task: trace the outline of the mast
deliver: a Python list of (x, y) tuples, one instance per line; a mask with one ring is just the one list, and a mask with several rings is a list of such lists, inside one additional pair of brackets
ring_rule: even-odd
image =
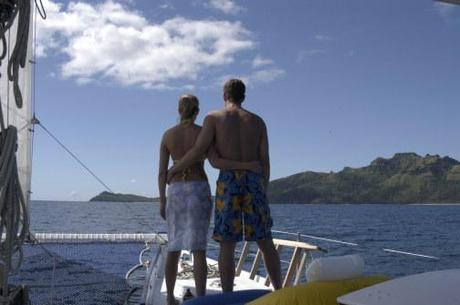
[(8, 283), (8, 277), (18, 269), (21, 263), (22, 253), (22, 245), (29, 232), (29, 206), (31, 182), (31, 164), (32, 132), (33, 128), (32, 119), (32, 44), (34, 28), (32, 9), (34, 0), (1, 0), (0, 5), (0, 98), (1, 105), (0, 122), (0, 253), (0, 283), (1, 289), (0, 304), (11, 304), (15, 293), (18, 289), (11, 292)]

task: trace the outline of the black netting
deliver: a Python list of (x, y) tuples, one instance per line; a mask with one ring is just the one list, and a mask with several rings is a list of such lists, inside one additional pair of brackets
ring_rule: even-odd
[(127, 284), (124, 277), (127, 271), (138, 262), (138, 256), (143, 247), (142, 243), (87, 243), (69, 244), (64, 243), (60, 244), (43, 244), (47, 251), (36, 245), (25, 245), (25, 257), (19, 273), (10, 279), (11, 283), (25, 285), (29, 290), (29, 297), (32, 304), (41, 305), (49, 304), (82, 305), (123, 304), (130, 289)]

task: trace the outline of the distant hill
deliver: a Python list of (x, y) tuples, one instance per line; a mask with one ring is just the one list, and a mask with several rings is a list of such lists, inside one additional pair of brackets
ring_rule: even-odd
[(276, 203), (446, 203), (460, 203), (460, 162), (447, 156), (432, 155), (420, 156), (414, 153), (397, 153), (390, 159), (377, 158), (368, 166), (357, 168), (346, 167), (340, 172), (323, 173), (309, 171), (296, 174), (288, 177), (275, 180), (270, 183), (268, 196), (271, 202)]
[(159, 198), (153, 198), (130, 194), (113, 193), (104, 191), (98, 195), (90, 199), (90, 201), (111, 202), (157, 202)]

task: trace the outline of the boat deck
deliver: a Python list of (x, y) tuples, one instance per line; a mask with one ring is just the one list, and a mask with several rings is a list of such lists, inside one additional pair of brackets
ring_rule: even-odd
[[(250, 273), (246, 271), (242, 271), (240, 275), (235, 278), (234, 291), (252, 289), (271, 289), (271, 284), (270, 287), (265, 286), (266, 278), (258, 275), (253, 279), (250, 278)], [(206, 290), (206, 294), (210, 295), (211, 294), (221, 293), (222, 291), (220, 283), (220, 280), (216, 271), (217, 269), (217, 261), (209, 258), (208, 257), (207, 262), (208, 266), (211, 266), (213, 275), (208, 278)], [(190, 277), (177, 280), (174, 292), (175, 296), (180, 300), (182, 300), (185, 293), (189, 288), (193, 295), (196, 295), (194, 278), (191, 275)], [(161, 293), (164, 299), (166, 297), (166, 286), (164, 282), (161, 288)], [(179, 269), (179, 274), (181, 271)]]
[[(164, 258), (166, 254), (166, 246), (164, 243), (163, 247), (157, 245), (157, 250), (152, 250), (150, 259), (147, 264), (150, 264), (147, 273), (140, 263), (137, 273), (139, 277), (146, 275), (144, 279), (139, 278), (137, 282), (144, 282), (142, 295), (138, 302), (130, 302), (130, 304), (149, 304), (153, 299), (155, 304), (163, 304), (166, 300), (166, 285), (163, 278), (164, 272)], [(263, 261), (261, 252), (258, 249), (255, 255), (250, 252), (251, 243), (245, 241), (236, 269), (236, 275), (234, 283), (234, 291), (253, 289), (262, 289), (267, 290), (272, 288), (270, 281), (264, 273), (266, 272), (258, 273)], [(312, 251), (322, 251), (319, 247), (305, 243), (287, 240), (278, 239), (274, 239), (274, 243), (276, 248), (279, 253), (290, 248), (292, 251), (292, 256), (283, 281), (283, 287), (294, 285), (299, 283), (307, 262)], [(189, 251), (183, 251), (181, 257), (179, 265), (178, 276), (175, 287), (174, 294), (179, 301), (183, 300), (184, 295), (189, 288), (193, 295), (196, 295), (193, 273), (193, 263)], [(217, 261), (207, 257), (208, 271), (208, 278), (206, 292), (209, 295), (222, 292), (219, 275)], [(248, 266), (248, 258), (252, 262), (249, 271), (243, 268)], [(143, 261), (142, 254), (139, 261)]]

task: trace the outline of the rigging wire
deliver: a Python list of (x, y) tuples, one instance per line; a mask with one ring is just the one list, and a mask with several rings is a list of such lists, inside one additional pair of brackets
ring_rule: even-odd
[[(42, 128), (46, 133), (74, 159), (77, 163), (81, 166), (92, 176), (106, 189), (113, 194), (115, 192), (98, 176), (74, 153), (60, 140), (35, 117), (33, 119), (33, 124), (35, 124)], [(153, 232), (159, 233), (150, 223), (146, 222), (145, 225)], [(129, 211), (134, 212), (133, 208), (126, 202), (121, 202)]]
[(437, 260), (441, 259), (438, 257), (433, 256), (429, 255), (422, 254), (410, 252), (398, 250), (385, 248), (384, 247), (383, 251), (393, 253), (406, 255), (419, 257), (432, 259)]
[[(295, 233), (284, 231), (276, 230), (272, 230), (272, 232), (277, 233), (288, 235), (292, 235), (318, 240), (334, 243), (350, 246), (363, 246), (358, 244), (339, 240), (320, 237), (312, 235), (308, 235), (299, 233)], [(441, 258), (434, 256), (417, 253), (398, 250), (386, 248), (381, 249), (385, 252), (413, 256), (431, 259), (438, 260)]]
[(92, 176), (107, 190), (110, 192), (114, 193), (112, 189), (100, 178), (82, 161), (66, 146), (49, 130), (39, 121), (36, 118), (35, 124), (42, 128), (51, 138), (55, 140), (57, 144), (63, 148), (74, 160), (78, 163)]
[[(11, 82), (7, 81), (7, 93), (6, 97), (7, 101), (7, 108), (10, 109), (10, 83)], [(6, 56), (7, 61), (9, 60), (10, 56), (10, 31), (8, 31), (8, 38), (7, 47), (5, 44), (5, 46), (7, 50), (7, 58)], [(9, 117), (10, 111), (8, 110), (6, 114), (6, 126), (9, 126)]]
[[(32, 64), (32, 80), (31, 84), (32, 88), (32, 96), (31, 100), (32, 108), (32, 113), (33, 117), (30, 121), (30, 126), (29, 130), (31, 133), (31, 149), (31, 158), (33, 158), (34, 152), (35, 124), (40, 122), (36, 118), (35, 114), (36, 104), (36, 58), (37, 36), (37, 10), (43, 20), (47, 19), (46, 11), (43, 5), (42, 0), (38, 0), (40, 5), (38, 5), (37, 0), (35, 0), (34, 12), (33, 19), (33, 37), (32, 60), (29, 60), (29, 63)], [(50, 305), (54, 305), (55, 285), (55, 277), (57, 265), (57, 256), (38, 241), (34, 235), (29, 230), (29, 239), (28, 241), (33, 243), (42, 249), (42, 251), (52, 259), (52, 270), (51, 275), (50, 284), (45, 286), (50, 287)], [(32, 175), (32, 165), (30, 168), (30, 175)], [(30, 188), (27, 192), (31, 193)]]
[[(38, 119), (34, 118), (35, 120), (34, 122), (40, 127), (53, 139), (74, 159), (90, 174), (102, 185), (110, 192), (113, 193), (115, 192), (100, 178), (82, 161), (67, 147), (50, 131), (41, 123)], [(145, 225), (153, 232), (159, 233), (150, 223), (146, 222)], [(123, 205), (131, 212), (135, 212), (133, 208), (127, 203), (126, 202), (122, 202)]]
[(312, 235), (308, 235), (304, 234), (296, 233), (289, 232), (276, 230), (272, 230), (272, 232), (284, 234), (288, 235), (292, 235), (299, 236), (312, 239), (320, 240), (328, 242), (336, 243), (351, 246), (359, 246), (359, 245), (355, 243), (349, 242), (333, 239), (326, 238)]

